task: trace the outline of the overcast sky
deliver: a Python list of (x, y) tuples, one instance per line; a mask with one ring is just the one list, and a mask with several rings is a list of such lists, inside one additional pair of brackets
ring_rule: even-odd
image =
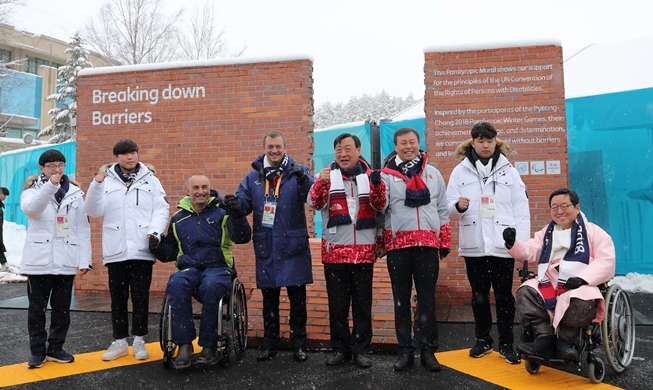
[[(478, 43), (546, 39), (561, 41), (565, 57), (588, 45), (653, 35), (653, 0), (554, 0), (540, 1), (508, 0), (404, 0), (400, 1), (378, 0), (248, 0), (238, 1), (214, 0), (221, 14), (220, 19), (226, 26), (228, 40), (233, 47), (248, 46), (244, 56), (277, 56), (291, 54), (304, 54), (314, 59), (314, 86), (316, 107), (328, 100), (334, 103), (348, 100), (352, 95), (373, 94), (385, 89), (390, 95), (424, 97), (424, 48), (443, 45), (466, 45)], [(68, 41), (77, 29), (81, 29), (89, 17), (96, 16), (103, 1), (99, 0), (26, 0), (27, 6), (15, 13), (12, 21), (15, 26), (37, 33)], [(190, 11), (195, 3), (203, 4), (204, 0), (166, 1), (170, 13), (181, 3)]]

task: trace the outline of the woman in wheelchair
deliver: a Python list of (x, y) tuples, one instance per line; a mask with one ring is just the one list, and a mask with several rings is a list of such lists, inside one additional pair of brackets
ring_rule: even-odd
[(580, 357), (574, 345), (579, 336), (581, 328), (602, 320), (605, 313), (604, 299), (597, 286), (611, 279), (615, 273), (615, 249), (611, 237), (598, 226), (588, 221), (580, 210), (579, 197), (574, 191), (564, 188), (553, 191), (549, 198), (552, 221), (525, 243), (515, 239), (515, 228), (508, 228), (502, 231), (506, 247), (513, 258), (537, 264), (537, 276), (523, 283), (518, 289), (516, 295), (517, 321), (535, 337), (533, 341), (523, 342), (517, 346), (517, 351), (524, 355), (539, 357), (546, 360), (557, 359), (579, 363)]
[(150, 240), (150, 249), (161, 262), (175, 261), (179, 272), (171, 275), (167, 285), (166, 292), (172, 315), (172, 341), (180, 347), (174, 363), (175, 368), (184, 368), (190, 366), (193, 352), (192, 343), (196, 336), (195, 326), (192, 315), (192, 298), (193, 294), (202, 304), (202, 311), (199, 334), (199, 344), (203, 349), (196, 359), (197, 363), (214, 364), (220, 357), (216, 354), (218, 313), (220, 299), (232, 288), (233, 264), (232, 243), (240, 244), (249, 242), (251, 237), (251, 228), (235, 196), (227, 195), (222, 200), (216, 191), (212, 190), (208, 178), (202, 175), (195, 175), (188, 180), (188, 195), (181, 200), (178, 205), (179, 211), (172, 217), (167, 234), (160, 242), (155, 238)]

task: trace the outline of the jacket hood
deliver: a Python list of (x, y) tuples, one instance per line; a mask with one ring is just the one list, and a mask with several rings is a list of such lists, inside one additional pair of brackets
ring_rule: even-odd
[[(34, 184), (38, 179), (40, 175), (41, 174), (36, 174), (34, 175), (30, 175), (25, 181), (23, 185), (22, 190), (24, 190), (28, 189), (34, 185)], [(79, 184), (76, 180), (72, 179), (69, 176), (69, 182), (79, 188), (81, 188)]]
[[(468, 152), (471, 147), (472, 139), (468, 139), (457, 146), (453, 156), (458, 161), (462, 161), (468, 156)], [(496, 144), (499, 149), (501, 153), (507, 157), (511, 154), (512, 150), (510, 146), (505, 142), (498, 138), (496, 138)]]
[[(105, 164), (100, 167), (97, 172), (97, 174), (105, 174), (108, 170), (111, 167), (116, 164), (115, 162), (112, 162)], [(156, 177), (156, 169), (154, 165), (146, 163), (138, 162), (148, 168)]]

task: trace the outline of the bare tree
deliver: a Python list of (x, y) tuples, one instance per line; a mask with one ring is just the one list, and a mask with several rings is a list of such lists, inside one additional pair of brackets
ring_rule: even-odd
[(24, 0), (0, 0), (0, 23), (6, 23), (8, 22), (13, 11), (15, 7), (24, 5)]
[(102, 55), (111, 63), (115, 65), (167, 62), (176, 58), (178, 35), (177, 25), (183, 14), (183, 8), (169, 16), (162, 14), (163, 0), (109, 0), (102, 7), (96, 20), (92, 18), (86, 24), (84, 34), (85, 39), (94, 50)]
[(180, 58), (186, 60), (210, 59), (222, 57), (237, 57), (243, 54), (246, 49), (245, 45), (238, 51), (230, 51), (225, 36), (225, 28), (218, 27), (217, 22), (217, 10), (213, 1), (207, 0), (202, 8), (196, 4), (186, 24), (185, 34), (179, 34), (179, 38)]

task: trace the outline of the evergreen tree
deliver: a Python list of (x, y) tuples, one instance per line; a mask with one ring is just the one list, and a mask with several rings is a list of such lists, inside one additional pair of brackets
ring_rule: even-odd
[(77, 31), (70, 42), (71, 47), (65, 50), (70, 56), (65, 65), (58, 68), (58, 75), (57, 84), (58, 92), (51, 95), (46, 99), (56, 102), (58, 106), (48, 111), (53, 123), (39, 132), (38, 136), (52, 136), (49, 143), (60, 143), (69, 140), (76, 140), (76, 134), (75, 129), (71, 124), (71, 119), (76, 118), (76, 113), (77, 103), (76, 99), (77, 91), (77, 76), (80, 70), (93, 66), (88, 60), (89, 52), (81, 46), (85, 43)]

